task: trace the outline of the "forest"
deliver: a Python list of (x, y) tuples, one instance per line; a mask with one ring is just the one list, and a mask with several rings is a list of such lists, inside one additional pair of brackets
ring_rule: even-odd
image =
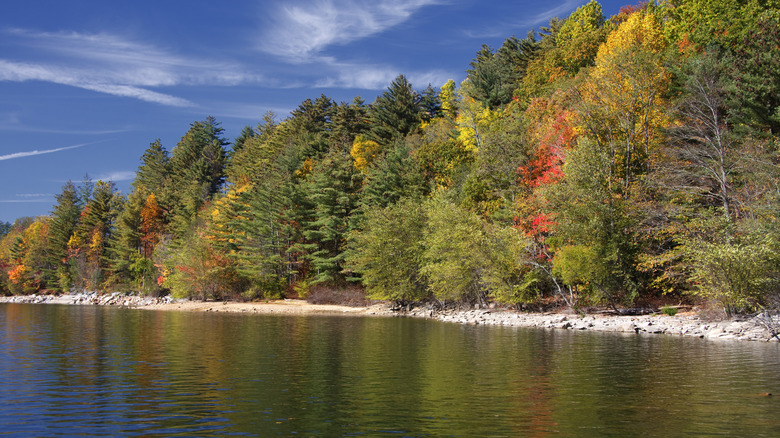
[(305, 100), (284, 120), (270, 112), (231, 141), (213, 117), (194, 122), (175, 146), (152, 142), (142, 156), (131, 191), (122, 195), (111, 181), (66, 183), (48, 215), (0, 225), (0, 290), (2, 294), (62, 293), (74, 290), (117, 291), (205, 300), (303, 298), (322, 289), (361, 291), (368, 299), (467, 304), (602, 306), (616, 308), (663, 303), (709, 303), (730, 315), (779, 306), (780, 282), (780, 0), (671, 0), (624, 7), (609, 18), (595, 0), (521, 38), (509, 36), (499, 48), (482, 46), (468, 66), (466, 81), (416, 89), (400, 74), (374, 102), (336, 102), (324, 95)]

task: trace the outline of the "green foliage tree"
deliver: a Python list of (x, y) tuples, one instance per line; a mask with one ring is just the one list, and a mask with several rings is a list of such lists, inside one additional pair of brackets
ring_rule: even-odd
[(369, 128), (369, 124), (368, 120), (369, 114), (369, 110), (363, 99), (358, 96), (353, 99), (353, 101), (347, 104), (343, 102), (335, 107), (332, 119), (331, 135), (334, 141), (344, 144), (350, 144), (354, 142), (356, 137), (360, 136), (368, 132)]
[(513, 103), (502, 109), (491, 113), (481, 128), (481, 146), (475, 153), (475, 160), (465, 181), (462, 190), (462, 205), (470, 210), (494, 219), (506, 222), (511, 220), (520, 190), (517, 169), (525, 164), (528, 160), (530, 144), (525, 137), (527, 128), (518, 105)]
[(780, 2), (772, 0), (673, 0), (662, 4), (662, 12), (666, 17), (667, 27), (665, 32), (668, 40), (678, 42), (682, 48), (692, 44), (702, 48), (715, 44), (727, 49), (734, 49), (755, 25), (755, 19), (765, 10), (777, 10), (780, 6)]
[(256, 135), (255, 130), (250, 126), (245, 126), (242, 130), (239, 136), (233, 141), (233, 145), (231, 150), (229, 156), (232, 157), (243, 148), (246, 142)]
[(606, 37), (605, 18), (600, 4), (596, 0), (592, 0), (573, 12), (562, 24), (556, 36), (556, 50), (560, 52), (561, 65), (569, 74), (574, 75), (582, 68), (593, 64), (599, 47), (604, 41)]
[(167, 247), (162, 250), (169, 252), (163, 255), (169, 275), (165, 277), (164, 286), (168, 287), (174, 297), (205, 300), (209, 299), (222, 300), (236, 294), (241, 288), (241, 280), (229, 258), (220, 250), (214, 246), (203, 228), (203, 223), (196, 223), (188, 237), (175, 247)]
[(106, 282), (108, 287), (140, 293), (146, 295), (158, 295), (161, 290), (157, 282), (158, 272), (153, 260), (156, 247), (162, 238), (163, 230), (163, 210), (157, 203), (155, 194), (144, 189), (140, 188), (130, 193), (121, 211), (117, 217), (115, 229), (111, 234), (109, 249), (111, 258), (109, 270), (110, 276)]
[(423, 241), (427, 218), (425, 210), (420, 202), (414, 199), (401, 199), (397, 203), (383, 207), (375, 207), (366, 211), (361, 229), (351, 231), (349, 235), (349, 250), (346, 257), (346, 266), (348, 270), (358, 274), (371, 299), (392, 300), (401, 303), (422, 300), (428, 296), (427, 283), (421, 272), (424, 248)]
[[(314, 100), (306, 99), (291, 113), (292, 117), (287, 122), (291, 130), (301, 133), (320, 134), (325, 134), (329, 133), (332, 119), (336, 105), (332, 99), (322, 94)], [(327, 148), (318, 150), (318, 152), (325, 153), (328, 149)]]
[(616, 188), (613, 180), (611, 151), (588, 139), (582, 139), (569, 156), (564, 168), (564, 178), (560, 183), (545, 187), (547, 199), (551, 202), (557, 221), (554, 227), (554, 237), (550, 243), (555, 249), (553, 274), (562, 279), (564, 283), (577, 289), (583, 297), (595, 302), (605, 301), (614, 307), (620, 304), (631, 304), (636, 297), (643, 282), (636, 268), (639, 250), (636, 233), (638, 221), (634, 206), (629, 200), (630, 194)]
[(482, 280), (482, 274), (487, 263), (485, 251), (487, 240), (482, 223), (477, 216), (444, 199), (439, 198), (433, 200), (427, 207), (427, 225), (423, 242), (424, 246), (422, 273), (428, 282), (430, 291), (437, 300), (444, 302), (455, 302), (460, 301), (486, 305), (488, 292)]
[(724, 241), (714, 241), (699, 239), (693, 239), (686, 242), (687, 263), (691, 265), (691, 279), (695, 286), (693, 294), (718, 303), (729, 317), (739, 313), (752, 312), (766, 305), (770, 296), (776, 296), (780, 282), (780, 249), (774, 233), (766, 234), (763, 229), (760, 233), (748, 232), (739, 239)]
[(422, 242), (423, 247), (421, 272), (427, 282), (430, 293), (441, 302), (463, 302), (471, 304), (486, 305), (490, 296), (503, 303), (517, 303), (529, 301), (534, 293), (529, 280), (529, 270), (524, 262), (527, 242), (515, 229), (488, 225), (476, 215), (463, 209), (441, 195), (430, 200), (425, 207), (427, 221)]

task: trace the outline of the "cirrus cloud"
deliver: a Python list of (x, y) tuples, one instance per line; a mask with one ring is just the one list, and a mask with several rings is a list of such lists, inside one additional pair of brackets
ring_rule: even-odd
[(261, 47), (263, 51), (295, 61), (307, 61), (330, 45), (342, 45), (374, 35), (404, 22), (420, 9), (430, 5), (442, 4), (442, 0), (389, 0), (367, 1), (352, 0), (348, 1), (316, 0), (281, 5), (272, 16), (272, 23), (263, 34)]
[(237, 65), (181, 56), (154, 46), (137, 42), (107, 33), (90, 34), (71, 32), (34, 32), (18, 29), (3, 30), (6, 42), (27, 48), (25, 61), (0, 59), (0, 81), (42, 81), (71, 86), (112, 95), (137, 99), (169, 106), (195, 106), (192, 102), (182, 98), (150, 89), (183, 85), (233, 85), (256, 82), (261, 79), (258, 75), (247, 72)]
[(0, 155), (0, 161), (27, 157), (40, 155), (53, 153), (68, 150), (80, 148), (88, 145), (93, 143), (84, 143), (75, 145), (57, 148), (42, 150), (37, 150), (18, 152), (4, 155)]

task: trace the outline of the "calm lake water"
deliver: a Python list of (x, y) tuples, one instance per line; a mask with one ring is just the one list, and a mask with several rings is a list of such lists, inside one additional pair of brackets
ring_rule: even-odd
[(80, 306), (0, 304), (0, 436), (291, 436), (665, 436), (780, 436), (780, 350), (778, 344), (723, 342), (676, 338), (458, 325), (411, 319), (311, 316), (268, 316), (240, 314), (167, 312)]

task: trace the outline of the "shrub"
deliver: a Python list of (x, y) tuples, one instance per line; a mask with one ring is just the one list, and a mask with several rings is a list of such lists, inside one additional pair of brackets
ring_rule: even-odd
[(665, 306), (661, 308), (661, 313), (662, 313), (669, 316), (674, 316), (678, 313), (678, 309), (674, 307), (669, 306)]
[(693, 294), (718, 301), (724, 308), (728, 316), (742, 312), (754, 310), (763, 304), (768, 294), (777, 289), (780, 278), (780, 255), (776, 249), (776, 244), (772, 238), (765, 238), (755, 242), (739, 243), (710, 243), (700, 242), (690, 250), (689, 255), (693, 269), (692, 279), (696, 285)]

